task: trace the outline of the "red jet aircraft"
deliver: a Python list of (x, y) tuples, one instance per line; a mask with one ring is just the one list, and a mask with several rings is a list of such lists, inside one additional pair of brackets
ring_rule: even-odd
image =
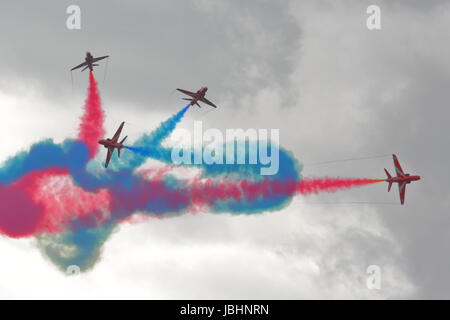
[(98, 66), (98, 64), (93, 64), (96, 62), (104, 59), (110, 56), (107, 56), (109, 55), (95, 58), (92, 56), (90, 52), (87, 52), (86, 54), (85, 61), (79, 65), (71, 69), (71, 71), (82, 67), (85, 66), (81, 71), (83, 71), (88, 68), (92, 73), (94, 65), (95, 66)]
[(208, 89), (207, 87), (203, 87), (194, 93), (186, 90), (177, 88), (177, 90), (191, 97), (192, 98), (183, 98), (183, 100), (186, 100), (191, 101), (190, 104), (191, 106), (195, 104), (199, 107), (201, 107), (198, 103), (199, 101), (207, 104), (215, 108), (217, 108), (217, 106), (207, 99), (205, 97), (206, 92)]
[(105, 164), (105, 168), (107, 168), (115, 148), (119, 149), (118, 150), (118, 155), (120, 159), (120, 153), (123, 146), (124, 141), (127, 139), (127, 135), (122, 141), (118, 142), (119, 138), (125, 122), (122, 122), (120, 126), (114, 135), (112, 139), (105, 139), (99, 140), (99, 144), (103, 145), (104, 147), (108, 149), (107, 156)]
[(396, 177), (392, 177), (386, 169), (384, 169), (387, 175), (387, 179), (385, 181), (389, 183), (388, 188), (388, 193), (390, 190), (393, 182), (394, 183), (398, 183), (399, 190), (400, 196), (400, 201), (402, 205), (404, 204), (406, 188), (406, 185), (410, 183), (411, 181), (415, 181), (420, 180), (421, 177), (416, 175), (412, 175), (404, 173), (397, 158), (395, 154), (393, 154), (393, 159), (395, 168), (397, 175)]

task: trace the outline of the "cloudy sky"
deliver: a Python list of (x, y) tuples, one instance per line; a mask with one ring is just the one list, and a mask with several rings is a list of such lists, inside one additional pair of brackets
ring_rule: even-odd
[[(450, 153), (445, 146), (450, 112), (446, 104), (450, 97), (450, 3), (446, 1), (264, 1), (63, 1), (12, 1), (0, 3), (0, 36), (4, 40), (0, 52), (0, 106), (2, 146), (0, 153), (0, 162), (42, 138), (50, 137), (58, 141), (75, 136), (86, 92), (87, 73), (73, 72), (73, 88), (69, 69), (81, 62), (87, 49), (95, 55), (111, 54), (111, 59), (96, 70), (107, 120), (107, 131), (111, 133), (122, 119), (128, 122), (127, 132), (131, 140), (152, 129), (183, 106), (174, 88), (196, 89), (203, 85), (209, 86), (208, 96), (221, 107), (217, 110), (191, 109), (180, 126), (191, 130), (195, 120), (202, 120), (204, 128), (280, 128), (280, 145), (292, 152), (304, 166), (303, 175), (384, 178), (383, 167), (392, 171), (392, 159), (388, 156), (369, 160), (316, 165), (317, 162), (396, 153), (405, 170), (422, 176), (422, 180), (408, 186), (406, 205), (399, 207), (397, 190), (388, 194), (384, 183), (332, 194), (296, 198), (283, 210), (252, 216), (196, 214), (120, 226), (103, 248), (101, 260), (92, 271), (73, 277), (66, 277), (38, 251), (35, 239), (0, 238), (0, 298), (46, 298), (267, 299), (337, 299), (450, 298), (450, 281), (447, 275), (450, 264), (449, 171)], [(81, 30), (68, 30), (66, 8), (73, 3), (81, 7)], [(368, 30), (366, 9), (371, 3), (381, 7), (381, 30)], [(366, 285), (368, 265), (378, 265), (381, 271), (381, 289), (369, 290)]]

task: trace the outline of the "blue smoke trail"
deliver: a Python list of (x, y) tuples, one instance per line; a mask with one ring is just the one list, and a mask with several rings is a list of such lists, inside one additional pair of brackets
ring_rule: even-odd
[(70, 266), (78, 266), (82, 272), (90, 270), (98, 260), (100, 256), (102, 246), (110, 236), (114, 230), (115, 224), (106, 223), (105, 225), (94, 227), (75, 227), (71, 230), (65, 233), (56, 235), (52, 234), (37, 235), (38, 245), (45, 256), (49, 258), (61, 271), (66, 272)]
[(176, 126), (184, 116), (190, 106), (190, 104), (186, 106), (176, 114), (167, 120), (161, 123), (159, 127), (149, 134), (145, 134), (135, 142), (133, 146), (126, 146), (125, 148), (135, 152), (124, 154), (120, 163), (120, 168), (136, 168), (143, 164), (148, 158), (161, 159), (165, 157), (162, 154), (165, 150), (161, 147), (161, 143), (172, 133)]
[[(206, 164), (207, 163), (194, 164), (194, 153), (198, 152), (203, 156), (205, 148), (190, 153), (188, 164), (184, 163), (181, 165), (200, 169), (202, 177), (229, 178), (239, 181), (245, 180), (256, 182), (263, 179), (282, 182), (298, 182), (302, 179), (300, 173), (302, 168), (291, 152), (277, 146), (275, 149), (279, 152), (279, 170), (274, 176), (261, 176), (261, 169), (266, 166), (258, 162), (255, 164), (249, 164), (250, 154), (251, 149), (264, 147), (271, 150), (271, 142), (267, 143), (262, 143), (259, 141), (245, 141), (244, 149), (245, 151), (245, 160), (243, 164), (238, 163), (237, 153), (234, 154), (233, 163), (226, 163), (225, 156), (225, 152), (222, 156), (220, 163)], [(281, 194), (270, 199), (253, 199), (250, 201), (234, 200), (218, 201), (210, 208), (211, 212), (221, 213), (222, 212), (241, 214), (261, 213), (268, 210), (277, 210), (291, 202), (292, 196)], [(151, 158), (169, 164), (173, 165), (172, 152), (172, 148), (164, 148), (161, 144), (141, 145), (145, 143), (150, 143), (149, 139), (140, 139), (140, 146), (127, 147), (128, 149), (138, 154), (144, 159)], [(235, 141), (230, 141), (218, 147), (226, 151), (229, 144), (235, 144)], [(174, 126), (170, 132), (166, 131), (165, 139), (173, 130)]]
[[(0, 168), (0, 184), (7, 185), (12, 183), (32, 172), (52, 168), (59, 168), (67, 170), (75, 184), (87, 191), (95, 192), (104, 188), (110, 192), (112, 200), (109, 220), (105, 222), (87, 221), (74, 219), (63, 233), (55, 235), (44, 234), (38, 235), (39, 245), (46, 256), (63, 270), (72, 265), (77, 265), (84, 271), (92, 267), (100, 255), (101, 247), (114, 230), (118, 223), (137, 212), (149, 215), (163, 216), (184, 214), (192, 203), (187, 192), (189, 188), (183, 180), (167, 175), (160, 181), (149, 181), (135, 173), (135, 169), (141, 165), (149, 158), (155, 159), (166, 163), (171, 163), (172, 148), (164, 148), (161, 144), (174, 130), (190, 106), (188, 105), (160, 125), (156, 130), (138, 139), (134, 145), (126, 148), (134, 152), (123, 152), (120, 171), (90, 169), (89, 150), (84, 142), (75, 140), (66, 140), (60, 144), (56, 144), (51, 140), (42, 141), (31, 146), (30, 150), (22, 152), (7, 160)], [(269, 198), (259, 197), (254, 199), (226, 200), (212, 199), (209, 209), (212, 213), (252, 214), (281, 208), (291, 201), (292, 196), (280, 194)], [(186, 166), (200, 169), (204, 177), (233, 179), (238, 182), (243, 179), (257, 181), (263, 179), (259, 171), (265, 166), (261, 164), (238, 164), (235, 157), (235, 164), (190, 164)], [(301, 168), (292, 154), (284, 149), (279, 148), (279, 170), (275, 175), (263, 177), (275, 181), (301, 181)], [(246, 159), (249, 159), (250, 142), (246, 142)], [(226, 143), (222, 146), (226, 151)]]
[(55, 144), (52, 140), (46, 140), (33, 145), (28, 152), (24, 151), (8, 159), (0, 169), (0, 183), (9, 184), (19, 179), (25, 175), (34, 171), (47, 169), (53, 167), (68, 169), (74, 173), (84, 168), (88, 160), (89, 154), (87, 146), (82, 141), (66, 140), (60, 145)]

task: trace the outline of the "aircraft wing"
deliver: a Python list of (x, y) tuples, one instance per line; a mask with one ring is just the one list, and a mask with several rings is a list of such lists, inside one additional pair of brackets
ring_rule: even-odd
[(405, 199), (406, 187), (406, 183), (404, 182), (398, 184), (399, 188), (400, 199), (402, 206), (404, 203)]
[(88, 63), (84, 62), (82, 63), (77, 66), (72, 68), (71, 71), (75, 70), (76, 69), (80, 68), (87, 65), (87, 64)]
[(196, 96), (195, 95), (195, 94), (196, 93), (192, 92), (182, 89), (177, 88), (176, 90), (177, 90), (183, 93), (192, 97)]
[(104, 59), (109, 57), (108, 54), (107, 56), (103, 56), (95, 58), (92, 59), (92, 61), (93, 63)]
[(122, 130), (125, 123), (126, 122), (122, 122), (120, 126), (117, 130), (112, 139), (112, 141), (117, 142), (120, 136)]
[(213, 103), (207, 99), (205, 98), (201, 98), (200, 101), (205, 103), (215, 108), (217, 108), (217, 106)]
[(397, 176), (405, 176), (405, 174), (402, 168), (401, 167), (399, 162), (395, 154), (393, 154), (393, 158), (394, 164), (396, 170)]
[(114, 148), (108, 148), (106, 161), (105, 164), (105, 168), (108, 168), (109, 163), (111, 159), (112, 153), (113, 155)]

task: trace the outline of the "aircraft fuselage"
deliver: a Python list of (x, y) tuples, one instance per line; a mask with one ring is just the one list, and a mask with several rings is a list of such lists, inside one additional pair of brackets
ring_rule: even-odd
[(206, 93), (208, 89), (207, 87), (203, 87), (197, 91), (190, 104), (193, 105), (197, 103), (200, 100), (205, 97)]
[(93, 71), (93, 57), (90, 52), (87, 52), (86, 54), (85, 61), (90, 71)]
[(99, 144), (103, 145), (106, 148), (122, 148), (123, 146), (123, 144), (118, 142), (115, 142), (110, 139), (101, 139), (103, 140), (99, 140)]
[(421, 179), (421, 177), (416, 175), (411, 175), (407, 174), (404, 176), (400, 176), (389, 178), (385, 180), (386, 182), (397, 183), (409, 183), (413, 181), (416, 181)]

